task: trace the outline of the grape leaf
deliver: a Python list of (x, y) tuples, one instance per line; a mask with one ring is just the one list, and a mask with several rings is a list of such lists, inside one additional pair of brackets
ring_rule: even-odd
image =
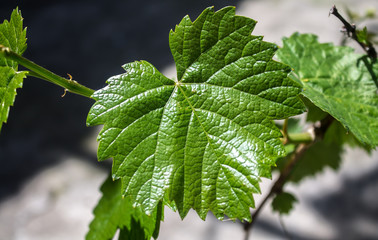
[(113, 182), (110, 176), (103, 184), (101, 188), (103, 195), (99, 202), (94, 210), (95, 217), (91, 223), (89, 231), (86, 237), (87, 240), (111, 240), (119, 228), (121, 233), (119, 239), (149, 239), (152, 237), (157, 238), (161, 219), (162, 221), (163, 208), (162, 204), (158, 204), (150, 216), (146, 215), (139, 207), (134, 207), (129, 198), (122, 198), (121, 191), (121, 182), (117, 181)]
[(210, 209), (218, 219), (223, 219), (225, 214), (232, 219), (236, 218), (250, 220), (249, 208), (254, 206), (253, 193), (260, 193), (259, 185), (260, 177), (271, 177), (271, 168), (278, 156), (284, 156), (284, 149), (280, 141), (281, 133), (272, 120), (285, 118), (304, 112), (304, 106), (297, 96), (301, 90), (300, 85), (288, 78), (290, 67), (271, 60), (278, 47), (271, 43), (263, 42), (261, 37), (250, 35), (256, 23), (253, 19), (235, 15), (235, 8), (228, 7), (215, 12), (209, 7), (193, 23), (187, 15), (170, 34), (169, 43), (177, 68), (177, 80), (168, 79), (149, 63), (145, 61), (130, 63), (123, 66), (127, 73), (110, 78), (106, 87), (95, 92), (93, 97), (96, 101), (89, 113), (87, 121), (88, 125), (105, 124), (98, 137), (99, 143), (98, 155), (99, 161), (113, 156), (113, 179), (122, 178), (122, 193), (143, 207), (148, 214), (160, 200), (166, 197), (176, 205), (181, 217), (185, 217), (190, 208), (195, 209), (201, 218), (205, 219)]
[(378, 80), (378, 63), (374, 63), (368, 58), (358, 54), (353, 53), (353, 49), (348, 47), (337, 47), (328, 43), (322, 44), (318, 42), (316, 36), (307, 34), (302, 35), (294, 34), (289, 38), (283, 39), (284, 47), (277, 52), (278, 58), (292, 67), (299, 81), (303, 84), (304, 90), (302, 94), (323, 111), (327, 112), (343, 124), (346, 129), (351, 131), (361, 142), (373, 147), (378, 146), (378, 96), (377, 92)]
[(289, 214), (289, 213), (293, 208), (294, 203), (298, 201), (297, 200), (292, 194), (285, 192), (284, 192), (277, 194), (273, 199), (272, 203), (272, 207), (273, 211), (277, 211), (278, 212), (282, 215), (285, 214)]
[[(332, 140), (335, 144), (341, 145), (346, 144), (351, 147), (358, 147), (364, 149), (368, 153), (370, 153), (372, 149), (368, 145), (364, 144), (357, 140), (353, 133), (347, 132), (340, 122), (336, 121), (329, 127), (328, 132), (332, 132), (331, 136)], [(304, 97), (301, 97), (302, 101), (303, 101), (307, 108), (307, 114), (306, 121), (313, 122), (319, 121), (325, 118), (328, 114), (313, 104), (311, 101)], [(289, 132), (293, 132), (290, 129), (289, 127)], [(291, 118), (288, 122), (290, 123)]]
[[(0, 52), (0, 132), (1, 130), (2, 124), (6, 122), (8, 117), (9, 113), (10, 106), (12, 106), (15, 100), (16, 94), (16, 89), (22, 87), (23, 80), (26, 76), (26, 71), (18, 71), (18, 65), (15, 61), (7, 60)], [(23, 29), (23, 20), (20, 10), (16, 9), (12, 12), (10, 21), (5, 20), (0, 26), (0, 44), (21, 55), (26, 49), (26, 29)]]

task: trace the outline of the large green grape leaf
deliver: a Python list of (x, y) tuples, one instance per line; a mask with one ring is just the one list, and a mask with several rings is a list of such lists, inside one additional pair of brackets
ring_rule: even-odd
[(253, 193), (260, 193), (259, 185), (260, 177), (271, 177), (271, 167), (277, 158), (285, 154), (284, 149), (279, 139), (282, 134), (271, 120), (284, 118), (304, 112), (304, 106), (297, 96), (301, 90), (299, 85), (287, 77), (290, 68), (271, 59), (277, 49), (276, 45), (262, 41), (262, 37), (250, 36), (256, 22), (246, 17), (236, 16), (234, 7), (228, 7), (215, 12), (209, 7), (193, 23), (187, 15), (170, 35), (170, 46), (177, 68), (177, 80), (168, 79), (150, 64), (144, 61), (131, 63), (124, 65), (126, 73), (110, 78), (106, 87), (95, 92), (93, 96), (96, 102), (89, 112), (87, 123), (91, 125), (105, 124), (98, 138), (100, 143), (98, 151), (99, 161), (113, 156), (113, 178), (122, 178), (122, 193), (143, 207), (147, 213), (151, 212), (159, 201), (165, 197), (174, 202), (182, 218), (186, 215), (190, 208), (194, 208), (203, 220), (210, 209), (220, 220), (226, 215), (233, 219), (237, 218), (250, 220), (249, 208), (254, 206)]
[(134, 240), (141, 239), (149, 239), (152, 237), (157, 238), (161, 219), (162, 221), (163, 208), (162, 204), (158, 204), (150, 216), (146, 215), (141, 209), (140, 207), (134, 207), (129, 198), (123, 199), (121, 193), (121, 181), (112, 181), (110, 176), (101, 187), (102, 197), (94, 210), (94, 218), (90, 225), (90, 229), (86, 237), (87, 240), (107, 240), (112, 239), (118, 229), (120, 229), (121, 234), (119, 239), (130, 239)]
[(329, 114), (342, 123), (347, 130), (352, 132), (356, 137), (360, 141), (372, 147), (378, 146), (378, 95), (377, 91), (378, 81), (378, 63), (361, 55), (353, 53), (353, 49), (348, 47), (337, 47), (328, 43), (322, 44), (318, 42), (316, 36), (307, 34), (302, 35), (294, 34), (289, 38), (283, 39), (284, 47), (277, 52), (278, 58), (292, 67), (298, 79), (296, 80), (303, 84), (304, 90), (302, 94), (318, 107)]
[[(16, 62), (6, 59), (3, 54), (0, 53), (0, 129), (1, 131), (2, 124), (7, 121), (9, 113), (9, 108), (13, 105), (16, 95), (16, 89), (22, 87), (23, 80), (26, 76), (26, 71), (18, 71), (18, 65)], [(23, 29), (23, 25), (22, 23), (23, 19), (20, 12), (17, 9), (12, 12), (10, 21), (5, 20), (0, 26), (0, 45), (4, 46), (17, 53), (21, 55), (26, 49), (26, 29)]]

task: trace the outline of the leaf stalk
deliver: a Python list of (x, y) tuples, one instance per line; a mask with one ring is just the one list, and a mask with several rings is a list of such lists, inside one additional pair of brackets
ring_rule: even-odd
[(6, 58), (14, 61), (28, 69), (29, 71), (28, 75), (31, 76), (36, 77), (62, 87), (68, 91), (85, 97), (91, 98), (94, 92), (94, 90), (84, 86), (73, 80), (64, 78), (42, 67), (29, 60), (14, 52), (7, 47), (0, 45), (0, 53), (4, 55)]
[(303, 143), (312, 143), (310, 142), (314, 141), (314, 136), (309, 132), (305, 132), (301, 133), (289, 133), (287, 136), (287, 142), (290, 143), (298, 144)]

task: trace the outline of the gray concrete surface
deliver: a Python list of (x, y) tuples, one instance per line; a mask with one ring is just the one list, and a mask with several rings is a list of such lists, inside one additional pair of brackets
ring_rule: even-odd
[[(0, 205), (0, 239), (28, 240), (69, 239), (83, 239), (92, 216), (91, 212), (100, 197), (99, 186), (106, 177), (106, 172), (87, 162), (97, 160), (91, 159), (85, 161), (69, 154), (63, 154), (58, 164), (50, 166), (29, 179), (17, 192), (1, 200)], [(369, 156), (360, 150), (347, 149), (340, 170), (336, 172), (328, 169), (314, 178), (307, 179), (299, 185), (290, 185), (286, 188), (297, 196), (299, 201), (291, 215), (283, 217), (283, 221), (292, 239), (378, 239), (378, 205), (376, 200), (378, 196), (378, 151)], [(238, 14), (247, 16), (259, 21), (253, 34), (264, 35), (265, 40), (281, 44), (280, 37), (291, 35), (294, 31), (316, 33), (321, 41), (328, 41), (339, 43), (341, 38), (339, 31), (341, 24), (332, 17), (328, 17), (328, 9), (336, 2), (341, 10), (344, 3), (352, 9), (360, 12), (369, 7), (375, 7), (378, 11), (378, 0), (355, 1), (349, 0), (332, 2), (328, 0), (290, 0), (250, 1), (246, 0), (237, 5)], [(196, 213), (191, 211), (183, 222), (178, 215), (167, 208), (165, 215), (165, 220), (161, 227), (159, 240), (220, 240), (225, 239), (242, 240), (244, 235), (241, 225), (230, 221), (219, 222), (210, 214), (205, 222), (199, 219)], [(264, 209), (249, 239), (285, 239), (278, 215), (272, 212), (269, 203)], [(88, 138), (88, 144), (93, 147), (93, 153), (97, 145), (94, 135)], [(267, 179), (262, 182), (263, 194), (268, 189), (272, 181)], [(164, 71), (167, 75), (172, 75), (172, 67), (167, 66)], [(263, 196), (255, 196), (258, 203)]]

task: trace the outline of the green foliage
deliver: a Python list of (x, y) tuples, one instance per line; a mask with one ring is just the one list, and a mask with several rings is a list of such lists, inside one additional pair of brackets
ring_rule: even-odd
[(371, 147), (378, 146), (378, 96), (377, 92), (378, 78), (378, 63), (373, 63), (371, 59), (358, 54), (353, 53), (353, 49), (346, 47), (337, 47), (331, 44), (322, 44), (318, 42), (316, 36), (307, 34), (301, 35), (295, 34), (288, 38), (284, 38), (284, 47), (277, 52), (278, 58), (291, 66), (294, 70), (293, 78), (303, 84), (304, 89), (302, 94), (318, 107), (329, 114), (342, 123), (345, 128), (356, 136), (358, 140)]
[[(359, 147), (363, 149), (369, 153), (372, 149), (368, 146), (363, 144), (357, 140), (353, 133), (349, 132), (342, 126), (340, 122), (334, 122), (330, 125), (326, 134), (326, 138), (325, 140), (328, 144), (332, 142), (335, 144), (341, 145), (346, 144), (351, 147)], [(310, 101), (304, 97), (302, 99), (305, 104), (307, 108), (307, 112), (306, 119), (309, 122), (314, 122), (319, 121), (325, 118), (328, 114), (317, 107)], [(302, 129), (299, 131), (303, 131), (303, 127), (299, 123), (295, 126)], [(289, 128), (289, 133), (294, 131)], [(290, 122), (291, 119), (289, 119), (289, 124)], [(290, 128), (290, 123), (289, 125)]]
[(129, 198), (122, 198), (121, 193), (121, 181), (112, 181), (110, 176), (104, 183), (101, 188), (103, 195), (94, 211), (95, 218), (93, 220), (90, 225), (90, 229), (86, 237), (87, 240), (105, 240), (112, 239), (117, 229), (120, 229), (120, 235), (119, 240), (127, 239), (134, 240), (155, 238), (156, 240), (159, 231), (160, 221), (161, 221), (164, 208), (160, 202), (150, 215), (146, 215), (139, 207), (135, 207)]
[(356, 31), (356, 34), (358, 41), (363, 43), (367, 45), (369, 45), (368, 34), (367, 28), (365, 27), (362, 29), (364, 30)]
[[(7, 121), (9, 113), (10, 106), (12, 106), (14, 102), (16, 95), (16, 89), (22, 87), (23, 80), (26, 76), (26, 71), (18, 71), (18, 65), (16, 62), (6, 59), (0, 51), (0, 129), (1, 131), (2, 124)], [(0, 26), (0, 45), (4, 46), (17, 53), (21, 55), (26, 49), (26, 29), (23, 28), (23, 19), (21, 16), (21, 12), (16, 9), (12, 12), (10, 21), (5, 20)]]
[(288, 214), (293, 208), (294, 203), (298, 201), (297, 200), (292, 194), (285, 192), (284, 192), (277, 194), (273, 199), (272, 203), (272, 207), (273, 211), (276, 211), (280, 213), (281, 215)]
[[(91, 126), (103, 124), (99, 137), (98, 160), (113, 158), (112, 176), (107, 179), (101, 188), (103, 195), (94, 211), (94, 216), (86, 240), (100, 240), (111, 239), (119, 229), (119, 239), (144, 239), (157, 238), (165, 205), (177, 210), (183, 219), (192, 207), (204, 220), (209, 210), (219, 219), (223, 219), (226, 214), (230, 219), (251, 220), (250, 209), (254, 207), (253, 194), (260, 193), (259, 183), (262, 177), (270, 178), (272, 169), (277, 166), (282, 173), (285, 166), (295, 166), (285, 178), (279, 187), (271, 189), (276, 195), (272, 203), (273, 210), (287, 215), (297, 200), (293, 195), (282, 191), (283, 184), (287, 181), (297, 182), (328, 167), (336, 169), (340, 164), (344, 144), (363, 147), (367, 150), (378, 145), (378, 64), (365, 56), (354, 54), (351, 48), (318, 43), (316, 36), (295, 34), (284, 40), (284, 47), (277, 52), (277, 57), (290, 66), (272, 60), (277, 49), (276, 45), (262, 41), (263, 37), (251, 35), (256, 23), (253, 19), (235, 15), (235, 7), (227, 7), (216, 12), (208, 7), (193, 23), (187, 15), (169, 34), (169, 44), (177, 68), (177, 79), (170, 79), (164, 76), (151, 64), (145, 61), (129, 63), (123, 66), (126, 72), (108, 79), (106, 87), (95, 92), (91, 97), (96, 100), (88, 115), (87, 124)], [(89, 97), (95, 91), (79, 84), (75, 81), (62, 78), (20, 56), (26, 50), (26, 31), (23, 27), (21, 13), (17, 9), (12, 12), (11, 20), (0, 24), (0, 126), (7, 120), (10, 106), (14, 103), (17, 88), (21, 87), (27, 71), (18, 72), (18, 63), (31, 70), (29, 74), (58, 85), (74, 93)], [(307, 122), (316, 122), (331, 116), (336, 119), (316, 140), (304, 132), (298, 120), (288, 119), (283, 127), (285, 146), (281, 143), (281, 131), (272, 120), (289, 118), (304, 112), (304, 102), (308, 111)], [(359, 41), (368, 45), (369, 32), (366, 28), (356, 33)], [(298, 155), (298, 148), (307, 150)], [(294, 153), (302, 158), (292, 158)]]
[(105, 124), (98, 138), (100, 143), (98, 154), (100, 160), (113, 157), (113, 178), (122, 178), (122, 193), (143, 208), (148, 215), (166, 195), (170, 201), (174, 201), (182, 218), (186, 215), (190, 208), (194, 208), (203, 220), (210, 209), (220, 220), (226, 215), (232, 219), (236, 218), (250, 220), (249, 208), (254, 206), (252, 193), (260, 193), (259, 184), (260, 177), (271, 177), (270, 167), (275, 164), (276, 158), (285, 154), (283, 147), (279, 139), (281, 133), (271, 120), (285, 118), (303, 112), (303, 105), (296, 95), (301, 91), (300, 86), (286, 76), (290, 70), (287, 66), (271, 60), (277, 48), (274, 44), (263, 42), (262, 37), (250, 36), (256, 21), (245, 17), (235, 16), (235, 8), (229, 7), (216, 12), (211, 8), (207, 9), (193, 22), (186, 16), (170, 35), (170, 47), (176, 63), (178, 80), (174, 81), (165, 77), (150, 64), (144, 61), (131, 63), (124, 65), (126, 73), (110, 78), (106, 87), (96, 92), (93, 96), (96, 102), (90, 111), (87, 122), (91, 125)]

